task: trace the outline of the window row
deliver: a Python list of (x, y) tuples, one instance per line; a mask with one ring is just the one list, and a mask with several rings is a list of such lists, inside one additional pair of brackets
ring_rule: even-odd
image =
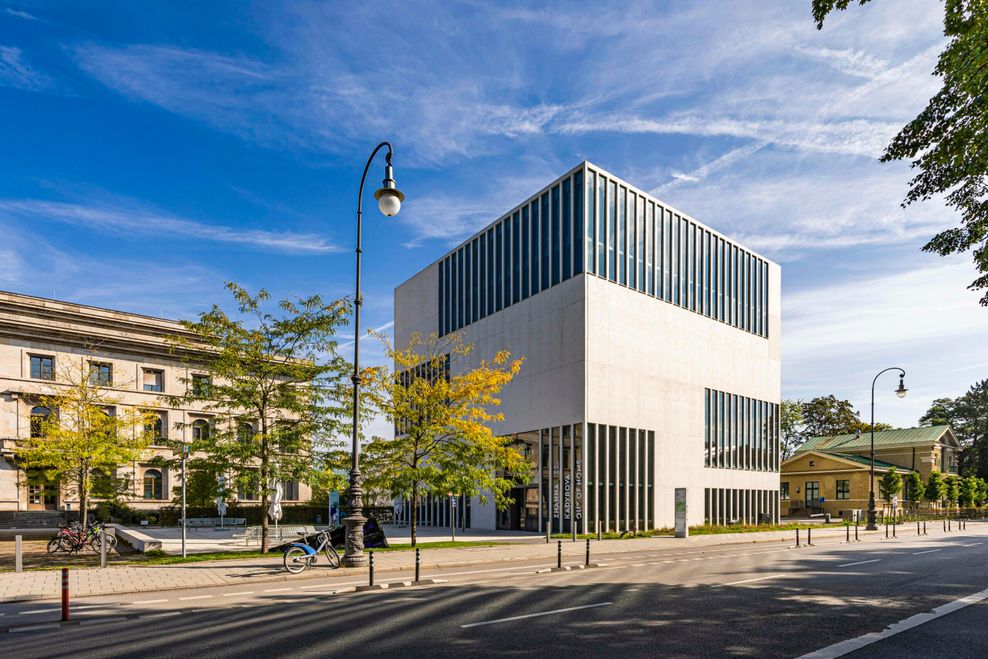
[(779, 492), (775, 490), (718, 488), (704, 488), (704, 519), (706, 524), (718, 525), (741, 524), (773, 524), (779, 522)]
[[(57, 421), (57, 414), (50, 408), (38, 405), (31, 408), (30, 413), (29, 431), (31, 438), (41, 438), (45, 436), (52, 421)], [(168, 425), (167, 418), (168, 413), (164, 411), (147, 410), (148, 417), (145, 421), (145, 433), (149, 435), (152, 443), (159, 443), (168, 439), (167, 430)], [(213, 424), (207, 419), (196, 419), (189, 424), (192, 442), (199, 442), (207, 440), (213, 431)], [(254, 428), (250, 424), (242, 423), (238, 429), (238, 436), (243, 442), (245, 436), (253, 436)], [(110, 417), (116, 416), (116, 407), (108, 406), (103, 411)]]
[(525, 203), (440, 261), (439, 266), (439, 334), (444, 335), (495, 313), (581, 273), (583, 268), (582, 239), (584, 211), (582, 205), (583, 171), (579, 170)]
[(588, 531), (595, 532), (598, 524), (603, 531), (622, 531), (652, 529), (654, 525), (653, 483), (655, 470), (655, 431), (587, 423), (586, 463)]
[[(33, 354), (29, 355), (31, 379), (56, 381), (55, 357), (51, 355)], [(88, 364), (88, 380), (90, 385), (111, 387), (115, 385), (113, 364), (109, 362), (91, 361)], [(164, 392), (164, 369), (142, 368), (140, 385), (141, 390), (148, 392)], [(208, 396), (210, 385), (210, 376), (195, 373), (191, 378), (191, 387), (195, 396)]]
[(546, 189), (443, 258), (438, 265), (438, 328), (442, 336), (493, 314), (585, 271), (591, 274), (762, 337), (768, 337), (769, 285), (768, 262), (657, 202), (653, 198), (598, 171), (581, 169)]
[(779, 405), (707, 388), (705, 392), (704, 417), (705, 467), (759, 471), (779, 471)]
[(768, 336), (768, 263), (698, 224), (664, 207), (646, 195), (593, 170), (588, 170), (586, 192), (586, 272), (763, 337)]
[[(440, 494), (421, 494), (416, 508), (416, 523), (421, 526), (448, 527), (455, 522), (457, 527), (470, 528), (471, 522), (471, 497), (460, 494), (455, 497), (456, 501), (454, 506), (451, 497)], [(411, 523), (413, 507), (410, 502), (410, 498), (401, 498), (394, 501), (394, 523), (400, 525), (407, 525)]]

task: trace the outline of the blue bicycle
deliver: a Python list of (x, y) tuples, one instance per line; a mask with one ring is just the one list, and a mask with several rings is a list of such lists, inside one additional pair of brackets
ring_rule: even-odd
[[(328, 529), (316, 534), (321, 543), (315, 548), (303, 542), (293, 543), (284, 553), (284, 567), (289, 573), (298, 574), (302, 572), (317, 561), (319, 552), (324, 551), (330, 567), (335, 569), (340, 567), (340, 559), (339, 555), (333, 546), (330, 537), (330, 532)], [(305, 532), (298, 532), (304, 540)]]

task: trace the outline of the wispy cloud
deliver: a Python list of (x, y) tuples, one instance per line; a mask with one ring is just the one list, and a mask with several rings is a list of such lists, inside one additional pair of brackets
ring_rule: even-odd
[(21, 49), (13, 46), (0, 46), (0, 86), (8, 87), (30, 91), (43, 91), (52, 87), (52, 79), (46, 74), (29, 65), (23, 55)]
[(7, 14), (26, 20), (33, 21), (39, 20), (37, 17), (23, 10), (8, 7), (4, 9)]
[(200, 240), (231, 244), (249, 248), (278, 252), (318, 254), (339, 251), (338, 247), (319, 235), (303, 233), (281, 232), (210, 224), (151, 210), (134, 203), (126, 205), (99, 203), (73, 203), (28, 199), (0, 199), (0, 216), (25, 220), (59, 222), (112, 233), (121, 236), (152, 236), (159, 240)]

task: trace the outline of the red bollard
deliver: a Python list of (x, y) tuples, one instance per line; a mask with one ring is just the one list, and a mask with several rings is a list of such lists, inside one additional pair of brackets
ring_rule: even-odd
[(62, 568), (62, 580), (61, 603), (61, 619), (63, 622), (69, 620), (69, 568)]

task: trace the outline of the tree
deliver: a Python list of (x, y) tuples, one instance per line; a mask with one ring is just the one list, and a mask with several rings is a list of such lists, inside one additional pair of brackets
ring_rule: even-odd
[[(943, 195), (947, 204), (961, 212), (963, 225), (945, 230), (932, 238), (922, 249), (945, 256), (972, 250), (976, 267), (981, 275), (968, 287), (974, 290), (988, 290), (988, 105), (984, 101), (984, 91), (988, 86), (988, 17), (983, 0), (945, 0), (944, 34), (950, 39), (933, 72), (942, 79), (942, 87), (923, 110), (894, 137), (880, 159), (885, 162), (909, 159), (911, 167), (920, 171), (912, 180), (903, 206)], [(846, 9), (852, 0), (813, 0), (812, 13), (821, 30), (825, 17), (833, 11)], [(988, 305), (988, 291), (980, 299), (981, 305)], [(870, 0), (859, 0), (860, 5)]]
[(137, 460), (152, 441), (151, 425), (153, 414), (145, 411), (120, 407), (117, 399), (108, 394), (105, 387), (92, 371), (92, 362), (82, 356), (79, 361), (61, 370), (51, 394), (39, 396), (36, 408), (40, 412), (31, 416), (31, 438), (19, 442), (15, 452), (19, 464), (25, 470), (36, 469), (42, 471), (48, 481), (56, 480), (78, 496), (82, 524), (88, 524), (88, 509), (95, 484), (98, 493), (109, 497), (115, 488), (106, 484), (120, 466)]
[[(839, 400), (833, 395), (815, 397), (807, 402), (802, 403), (802, 410), (805, 428), (804, 432), (806, 437), (841, 435), (871, 431), (871, 424), (862, 422), (849, 400)], [(876, 422), (875, 427), (876, 432), (893, 429), (889, 424)]]
[(978, 501), (979, 487), (978, 477), (973, 476), (967, 476), (961, 480), (959, 495), (958, 499), (962, 507), (971, 507)]
[(386, 356), (395, 367), (376, 369), (369, 391), (375, 406), (396, 426), (394, 439), (374, 438), (365, 449), (368, 486), (411, 499), (411, 543), (416, 545), (417, 503), (421, 492), (454, 493), (485, 498), (486, 491), (492, 493), (499, 508), (509, 503), (508, 492), (514, 484), (530, 477), (531, 466), (511, 445), (511, 438), (495, 436), (489, 426), (504, 419), (498, 410), (500, 392), (520, 371), (524, 359), (512, 359), (508, 351), (500, 351), (489, 360), (472, 358), (473, 346), (464, 342), (461, 335), (454, 333), (441, 338), (434, 334), (425, 339), (416, 332), (404, 349), (396, 349), (381, 336)]
[(955, 475), (949, 475), (945, 478), (946, 492), (944, 496), (947, 502), (952, 505), (958, 503), (960, 492), (960, 478)]
[[(253, 296), (235, 283), (228, 283), (240, 315), (232, 318), (217, 305), (194, 321), (182, 321), (187, 334), (169, 337), (176, 351), (183, 352), (194, 374), (184, 379), (186, 394), (168, 398), (174, 404), (194, 404), (213, 417), (209, 423), (202, 419), (192, 422), (192, 450), (206, 456), (190, 461), (193, 469), (214, 468), (233, 477), (233, 486), (259, 492), (262, 509), (267, 509), (273, 483), (282, 480), (306, 479), (320, 447), (330, 445), (330, 438), (344, 433), (351, 408), (347, 405), (347, 364), (337, 353), (336, 332), (345, 324), (349, 305), (343, 300), (326, 303), (318, 296), (280, 301), (277, 314), (264, 310), (270, 295), (263, 289)], [(268, 515), (262, 515), (261, 551), (268, 551)]]
[(879, 481), (879, 490), (880, 496), (887, 504), (891, 504), (893, 497), (897, 496), (901, 491), (903, 482), (902, 477), (897, 471), (896, 467), (892, 466), (886, 472)]
[(934, 504), (941, 502), (945, 497), (947, 493), (947, 484), (942, 475), (939, 471), (933, 470), (928, 477), (924, 492), (924, 499)]
[(779, 419), (781, 460), (787, 460), (806, 438), (804, 430), (803, 400), (781, 400)]
[(983, 505), (988, 499), (988, 481), (985, 480), (979, 477), (975, 477), (977, 483), (977, 487), (974, 502), (977, 505)]
[(988, 378), (975, 383), (966, 393), (956, 399), (942, 398), (935, 400), (919, 421), (925, 425), (950, 425), (962, 447), (959, 462), (961, 475), (976, 475), (984, 479), (988, 477)]
[(907, 476), (905, 480), (906, 492), (910, 501), (915, 505), (922, 499), (925, 491), (923, 482), (919, 473), (915, 471), (911, 471)]

